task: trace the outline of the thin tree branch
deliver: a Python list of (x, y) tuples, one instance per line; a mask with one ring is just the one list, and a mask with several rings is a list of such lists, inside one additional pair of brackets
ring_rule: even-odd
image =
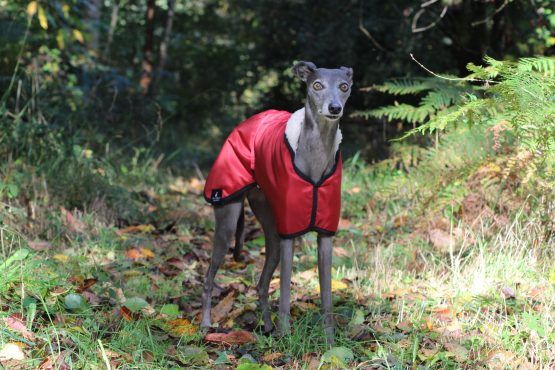
[(489, 16), (482, 20), (474, 22), (471, 23), (471, 26), (474, 27), (476, 26), (487, 22), (500, 12), (508, 5), (509, 1), (510, 0), (505, 0), (501, 6), (495, 10), (495, 12)]
[(493, 80), (485, 79), (477, 79), (465, 77), (466, 78), (458, 78), (448, 77), (442, 76), (434, 72), (429, 69), (416, 59), (412, 53), (410, 53), (411, 58), (423, 69), (434, 76), (438, 78), (450, 81), (459, 81), (476, 82), (480, 82), (492, 84), (497, 84), (498, 82)]
[(423, 8), (418, 11), (415, 15), (412, 22), (412, 32), (415, 33), (423, 32), (436, 26), (439, 22), (445, 15), (448, 9), (448, 6), (444, 6), (440, 15), (435, 21), (428, 25), (424, 27), (417, 27), (417, 23), (419, 19), (426, 10), (426, 9)]
[(428, 1), (427, 1), (421, 4), (421, 8), (424, 8), (435, 3), (440, 0), (430, 0)]
[(376, 48), (384, 52), (388, 52), (381, 44), (377, 42), (377, 41), (368, 30), (364, 27), (363, 22), (363, 9), (362, 4), (363, 6), (363, 1), (361, 1), (360, 6), (359, 24), (358, 25), (359, 30), (367, 37)]

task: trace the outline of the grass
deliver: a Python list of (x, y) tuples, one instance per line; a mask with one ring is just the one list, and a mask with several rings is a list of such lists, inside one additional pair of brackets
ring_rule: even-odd
[[(261, 268), (263, 239), (251, 213), (247, 218), (247, 264), (234, 263), (229, 255), (217, 279), (222, 289), (214, 304), (231, 295), (229, 308), (224, 309), (217, 331), (244, 330), (256, 333), (256, 342), (239, 346), (208, 343), (197, 329), (203, 275), (207, 265), (213, 226), (210, 210), (198, 194), (201, 184), (194, 179), (182, 179), (158, 170), (156, 161), (135, 161), (123, 171), (108, 168), (105, 187), (127, 192), (110, 203), (99, 201), (85, 211), (60, 208), (60, 200), (48, 193), (48, 187), (35, 185), (37, 216), (31, 221), (26, 206), (13, 197), (4, 204), (0, 226), (0, 350), (10, 343), (17, 343), (26, 359), (0, 362), (4, 368), (29, 368), (51, 363), (60, 368), (179, 368), (234, 367), (254, 360), (270, 366), (301, 369), (325, 367), (404, 369), (514, 368), (549, 369), (555, 366), (555, 270), (552, 265), (554, 245), (550, 194), (534, 191), (534, 183), (519, 181), (529, 173), (527, 167), (505, 177), (513, 152), (497, 155), (488, 149), (486, 133), (462, 131), (444, 138), (442, 145), (424, 152), (400, 145), (389, 160), (371, 166), (354, 157), (345, 166), (343, 217), (335, 243), (333, 274), (337, 348), (330, 350), (325, 343), (320, 322), (314, 234), (298, 241), (294, 263), (291, 334), (282, 337), (262, 334), (254, 287)], [(119, 221), (127, 202), (132, 202), (134, 228), (127, 228)], [(8, 323), (8, 318), (18, 318), (26, 330)], [(99, 162), (87, 157), (90, 168), (99, 169)], [(274, 315), (279, 292), (271, 294)], [(271, 286), (277, 288), (277, 275)]]

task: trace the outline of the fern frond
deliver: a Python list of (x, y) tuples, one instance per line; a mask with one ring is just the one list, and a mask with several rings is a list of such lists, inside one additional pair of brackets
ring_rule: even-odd
[(390, 81), (383, 83), (385, 84), (373, 86), (374, 90), (395, 95), (403, 95), (416, 94), (425, 91), (430, 90), (437, 87), (437, 81), (433, 81), (432, 79), (398, 79)]
[(365, 115), (377, 118), (387, 118), (388, 121), (397, 120), (403, 120), (412, 123), (421, 122), (427, 119), (430, 114), (434, 112), (434, 108), (427, 106), (422, 106), (418, 107), (407, 104), (401, 104), (397, 105), (383, 107), (373, 110), (357, 113), (361, 116)]
[(534, 57), (532, 58), (523, 58), (519, 59), (517, 66), (520, 71), (530, 72), (534, 70), (552, 77), (555, 76), (555, 58), (551, 57)]

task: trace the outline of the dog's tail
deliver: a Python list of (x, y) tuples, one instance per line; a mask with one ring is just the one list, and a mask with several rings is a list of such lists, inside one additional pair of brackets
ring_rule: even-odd
[(244, 229), (245, 220), (244, 203), (237, 224), (237, 228), (235, 234), (235, 246), (233, 252), (233, 256), (235, 261), (239, 261), (243, 258), (241, 254), (243, 248), (245, 236)]

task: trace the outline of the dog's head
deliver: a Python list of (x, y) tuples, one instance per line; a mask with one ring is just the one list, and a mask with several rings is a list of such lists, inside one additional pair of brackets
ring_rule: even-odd
[(343, 114), (345, 104), (350, 95), (353, 82), (353, 72), (352, 68), (342, 67), (335, 69), (317, 68), (314, 63), (306, 61), (301, 61), (293, 66), (293, 73), (299, 78), (307, 84), (307, 98), (313, 112), (321, 117), (331, 121), (338, 120)]

